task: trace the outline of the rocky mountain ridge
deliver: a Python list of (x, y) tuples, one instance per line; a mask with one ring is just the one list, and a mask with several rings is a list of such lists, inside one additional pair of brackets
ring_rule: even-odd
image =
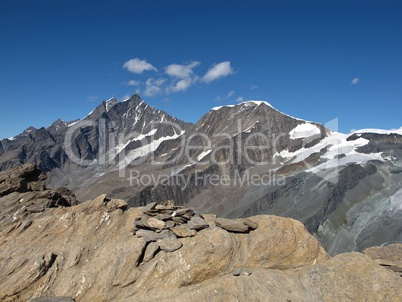
[(0, 144), (0, 170), (31, 161), (47, 172), (49, 187), (66, 186), (82, 200), (93, 199), (102, 191), (112, 198), (126, 200), (129, 207), (143, 206), (154, 201), (174, 200), (178, 206), (191, 207), (202, 213), (214, 214), (229, 218), (242, 218), (262, 214), (276, 215), (298, 219), (315, 235), (331, 255), (347, 251), (361, 251), (370, 246), (402, 241), (402, 192), (402, 131), (361, 130), (348, 135), (334, 132), (322, 125), (288, 116), (262, 101), (252, 101), (212, 109), (194, 125), (179, 120), (146, 104), (137, 94), (122, 103), (113, 99), (103, 102), (83, 119), (69, 123), (58, 120), (48, 128), (29, 129), (12, 140), (2, 140)]
[[(179, 207), (170, 202), (149, 204), (140, 208), (129, 208), (124, 200), (110, 199), (104, 194), (94, 199), (72, 205), (65, 204), (19, 215), (10, 211), (0, 222), (0, 300), (5, 301), (60, 301), (156, 301), (250, 301), (399, 301), (402, 294), (402, 280), (400, 276), (402, 244), (371, 248), (365, 253), (344, 253), (331, 258), (314, 237), (309, 234), (301, 223), (293, 219), (267, 215), (253, 216), (244, 221), (233, 221), (234, 224), (253, 226), (245, 231), (230, 229), (230, 220), (217, 218), (210, 214), (203, 215), (194, 213), (192, 209)], [(168, 222), (177, 216), (179, 225), (188, 224), (195, 217), (202, 219), (200, 228), (190, 236), (177, 236), (175, 240), (180, 243), (180, 248), (169, 250), (163, 239), (137, 236), (140, 230), (152, 229), (155, 236), (162, 233)], [(6, 191), (0, 199), (3, 213), (7, 203), (17, 212), (31, 201), (21, 200), (21, 194), (47, 191), (44, 187), (32, 186), (31, 191), (23, 192), (17, 188)], [(24, 179), (26, 183), (31, 183), (31, 171), (38, 171), (32, 164), (1, 173), (0, 184), (16, 183), (18, 179)], [(159, 251), (155, 252), (151, 245), (158, 246)]]

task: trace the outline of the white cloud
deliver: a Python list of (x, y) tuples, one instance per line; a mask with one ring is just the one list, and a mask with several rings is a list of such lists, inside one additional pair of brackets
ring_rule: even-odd
[(158, 71), (153, 65), (147, 62), (145, 61), (147, 60), (143, 60), (136, 58), (134, 58), (124, 63), (123, 68), (128, 70), (128, 71), (133, 73), (140, 74), (144, 72), (145, 71)]
[[(189, 88), (197, 83), (208, 83), (235, 73), (229, 61), (225, 61), (212, 66), (202, 78), (194, 73), (194, 69), (201, 64), (199, 61), (191, 61), (186, 64), (171, 64), (164, 67), (165, 78), (162, 77), (157, 79), (152, 77), (148, 78), (146, 81), (134, 79), (124, 83), (126, 85), (136, 87), (136, 92), (142, 91), (143, 94), (148, 97), (152, 97), (158, 95), (165, 95), (171, 93), (187, 91)], [(146, 61), (138, 58), (134, 58), (124, 63), (123, 68), (132, 73), (141, 74), (147, 71), (153, 71), (158, 72), (158, 69)], [(225, 96), (219, 99), (224, 99), (234, 97), (236, 91), (230, 90), (225, 98)]]
[(358, 84), (360, 80), (359, 77), (357, 77), (353, 78), (353, 80), (351, 82), (352, 85), (354, 85)]
[(194, 68), (200, 64), (200, 62), (196, 61), (194, 61), (189, 64), (185, 65), (175, 64), (168, 65), (165, 69), (166, 74), (172, 77), (175, 77), (181, 79), (185, 79), (190, 78), (193, 74), (193, 68)]
[(153, 97), (160, 94), (161, 93), (161, 89), (159, 87), (155, 86), (147, 86), (145, 90), (144, 91), (144, 95), (148, 97)]
[(169, 91), (177, 92), (180, 91), (184, 91), (188, 89), (191, 85), (192, 84), (192, 80), (191, 78), (188, 78), (180, 80), (179, 81), (173, 84), (169, 87)]
[(166, 79), (160, 78), (155, 80), (154, 78), (150, 78), (145, 82), (146, 88), (144, 91), (144, 95), (148, 97), (152, 97), (161, 94), (162, 91), (161, 86), (165, 83)]
[(231, 92), (230, 90), (227, 96), (228, 98), (234, 95), (235, 91), (231, 90)]
[(250, 87), (250, 90), (254, 90), (258, 88), (260, 86), (256, 85), (252, 84), (254, 85), (250, 85), (249, 89)]
[(168, 65), (165, 69), (166, 74), (173, 78), (170, 86), (166, 89), (166, 93), (173, 92), (185, 91), (194, 83), (198, 81), (198, 76), (194, 74), (193, 69), (201, 63), (197, 61), (194, 61), (186, 65), (174, 64)]
[(221, 101), (221, 96), (218, 96), (213, 100), (217, 101)]
[[(159, 86), (163, 85), (166, 81), (166, 79), (162, 78), (158, 78), (155, 82), (156, 85)], [(148, 83), (148, 80), (147, 81)]]
[(99, 97), (97, 96), (88, 96), (87, 99), (89, 102), (94, 102), (98, 101)]
[(127, 84), (127, 85), (132, 86), (139, 86), (141, 83), (138, 81), (134, 80), (130, 80)]
[(228, 61), (224, 61), (211, 67), (205, 75), (204, 74), (203, 80), (204, 82), (209, 83), (220, 78), (228, 76), (234, 73), (234, 71), (231, 66), (231, 63)]
[(236, 101), (236, 102), (240, 102), (239, 103), (244, 101), (244, 97), (241, 97), (241, 96), (237, 98)]

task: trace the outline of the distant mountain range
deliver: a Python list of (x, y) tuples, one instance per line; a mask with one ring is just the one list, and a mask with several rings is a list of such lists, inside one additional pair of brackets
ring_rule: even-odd
[(146, 104), (137, 94), (120, 103), (114, 98), (103, 102), (83, 119), (69, 122), (58, 119), (50, 127), (37, 129), (31, 127), (16, 137), (0, 141), (0, 170), (5, 170), (29, 162), (36, 163), (48, 176), (48, 187), (65, 186), (72, 190), (81, 200), (94, 198), (101, 193), (107, 193), (112, 198), (124, 198), (130, 206), (141, 206), (153, 201), (175, 200), (176, 204), (190, 206), (203, 213), (212, 213), (232, 218), (253, 216), (259, 214), (272, 214), (299, 219), (317, 237), (330, 254), (363, 249), (370, 246), (402, 241), (402, 131), (362, 130), (347, 135), (332, 131), (323, 125), (295, 118), (282, 113), (264, 101), (250, 101), (230, 106), (216, 107), (204, 115), (196, 124), (186, 123)]

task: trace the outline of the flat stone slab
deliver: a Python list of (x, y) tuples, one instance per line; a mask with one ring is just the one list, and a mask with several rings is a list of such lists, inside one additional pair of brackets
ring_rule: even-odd
[(148, 225), (155, 229), (163, 230), (166, 226), (164, 221), (160, 220), (155, 217), (152, 217), (147, 220)]
[(154, 242), (150, 242), (147, 246), (145, 251), (143, 261), (146, 262), (147, 262), (153, 259), (155, 255), (158, 251), (159, 250), (159, 246), (158, 243)]
[(163, 239), (162, 239), (157, 242), (161, 250), (163, 250), (169, 252), (173, 252), (181, 248), (183, 244), (176, 238), (174, 237), (168, 237)]
[(209, 224), (203, 218), (196, 216), (195, 216), (191, 218), (187, 223), (190, 229), (197, 230), (201, 230), (209, 227)]
[(181, 237), (182, 238), (195, 236), (197, 233), (197, 231), (193, 229), (191, 229), (186, 225), (181, 225), (171, 228), (171, 230), (177, 237)]
[(155, 240), (171, 237), (175, 237), (174, 233), (169, 230), (163, 230), (163, 231), (159, 233), (149, 230), (140, 229), (136, 231), (136, 236), (139, 238), (143, 238), (146, 242), (157, 241)]
[(149, 203), (143, 207), (143, 211), (149, 211), (154, 210), (157, 204), (156, 202), (153, 202)]
[(166, 228), (170, 228), (170, 229), (174, 227), (176, 224), (174, 221), (170, 220), (168, 221), (166, 221), (165, 224), (166, 224)]
[(245, 225), (242, 220), (234, 220), (223, 218), (216, 218), (215, 221), (216, 225), (228, 231), (232, 232), (245, 233), (249, 231), (249, 226)]

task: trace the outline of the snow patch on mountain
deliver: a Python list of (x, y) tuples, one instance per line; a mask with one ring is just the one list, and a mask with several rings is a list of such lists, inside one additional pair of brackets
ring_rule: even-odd
[(239, 106), (243, 106), (246, 107), (256, 105), (255, 107), (257, 107), (262, 104), (264, 104), (272, 108), (274, 108), (271, 104), (265, 101), (262, 101), (250, 100), (248, 101), (242, 102), (236, 105), (228, 105), (218, 106), (211, 109), (211, 110), (215, 111), (225, 107), (231, 108)]
[(113, 97), (111, 98), (110, 99), (106, 101), (106, 110), (107, 112), (118, 102), (116, 98)]
[(392, 134), (394, 134), (393, 133), (402, 135), (402, 127), (398, 129), (385, 130), (381, 129), (362, 129), (352, 132), (356, 134), (367, 133), (385, 134), (387, 135)]
[(234, 105), (225, 105), (223, 106), (217, 106), (212, 108), (211, 110), (214, 111), (220, 110), (222, 108), (227, 107), (231, 108), (236, 106)]
[(265, 101), (257, 100), (251, 100), (247, 101), (239, 103), (239, 105), (243, 105), (241, 104), (248, 106), (253, 104), (258, 106), (257, 107), (262, 104), (264, 104), (272, 108), (274, 108), (271, 104)]
[(132, 142), (136, 141), (140, 141), (147, 137), (149, 137), (153, 135), (157, 132), (157, 129), (152, 129), (149, 133), (145, 134), (141, 134), (133, 138), (127, 140), (123, 143), (124, 142), (120, 142), (115, 148), (115, 153), (118, 154)]
[(182, 166), (176, 169), (173, 169), (170, 174), (170, 176), (173, 176), (178, 174), (187, 168), (194, 165), (195, 164), (188, 164), (183, 166)]
[[(319, 152), (325, 148), (327, 148), (326, 152), (321, 157), (328, 160), (327, 161), (313, 169), (319, 170), (325, 168), (327, 169), (339, 165), (344, 165), (352, 163), (362, 163), (371, 160), (379, 160), (384, 161), (384, 158), (381, 157), (381, 153), (362, 154), (357, 152), (356, 149), (369, 143), (369, 140), (363, 138), (359, 138), (351, 141), (347, 141), (348, 135), (336, 132), (332, 132), (329, 136), (325, 138), (315, 145), (309, 148), (303, 147), (293, 152), (291, 152), (287, 149), (275, 153), (274, 157), (276, 156), (281, 158), (283, 163), (297, 163), (306, 160), (311, 155)], [(344, 157), (339, 158), (340, 154)]]
[(211, 153), (212, 151), (210, 148), (209, 150), (205, 150), (198, 155), (197, 157), (197, 161), (201, 161), (204, 157)]
[(306, 124), (301, 124), (297, 125), (294, 129), (292, 129), (289, 133), (291, 139), (295, 139), (311, 137), (317, 135), (319, 135), (321, 132), (319, 128), (315, 125), (310, 123), (304, 123)]
[(67, 127), (71, 127), (72, 126), (82, 120), (76, 120), (78, 121), (70, 122), (68, 123)]
[(134, 150), (129, 151), (129, 152), (119, 164), (118, 163), (117, 169), (122, 169), (128, 166), (130, 163), (139, 158), (146, 156), (151, 153), (157, 150), (161, 143), (168, 140), (172, 140), (177, 138), (181, 136), (186, 131), (181, 131), (179, 134), (175, 133), (175, 134), (171, 136), (161, 137), (159, 139), (153, 140), (148, 144), (142, 146)]
[(257, 123), (259, 123), (259, 121), (256, 121), (253, 125), (244, 130), (243, 129), (243, 133), (250, 133)]

